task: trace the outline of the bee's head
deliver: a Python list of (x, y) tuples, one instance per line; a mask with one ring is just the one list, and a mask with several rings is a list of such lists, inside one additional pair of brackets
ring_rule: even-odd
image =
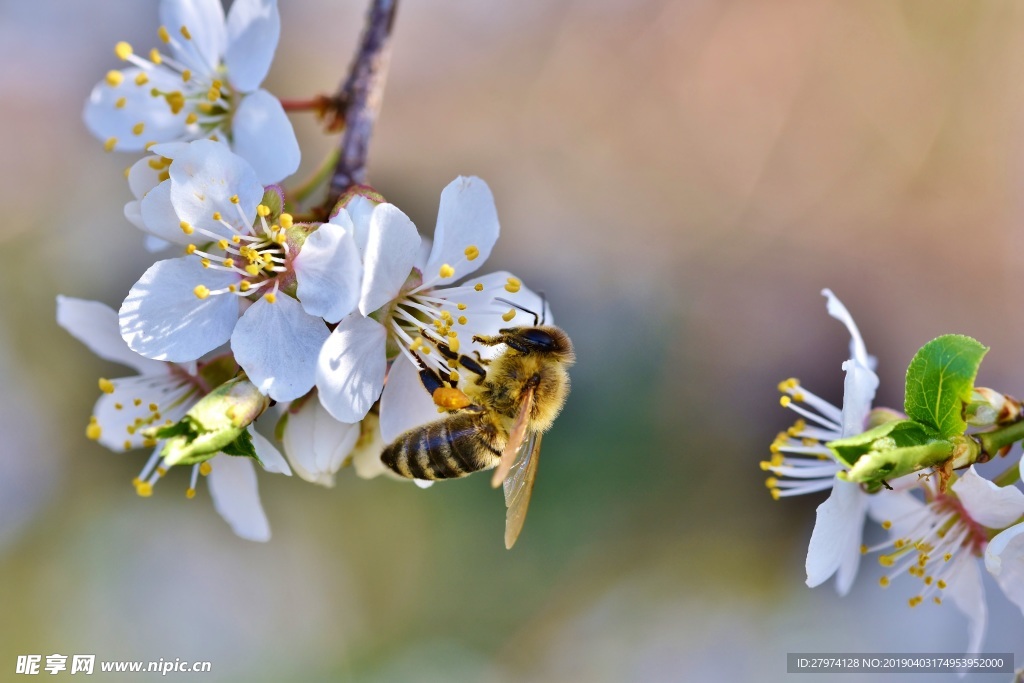
[(572, 343), (567, 334), (558, 327), (547, 325), (536, 325), (501, 329), (500, 333), (505, 336), (505, 343), (511, 347), (522, 353), (545, 355), (565, 363), (572, 363), (575, 357)]

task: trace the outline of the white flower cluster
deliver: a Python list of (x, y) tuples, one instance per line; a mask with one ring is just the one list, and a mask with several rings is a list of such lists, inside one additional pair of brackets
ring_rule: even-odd
[[(144, 233), (152, 250), (179, 249), (182, 255), (155, 261), (133, 286), (117, 312), (97, 302), (58, 297), (58, 323), (100, 356), (132, 368), (138, 375), (99, 382), (101, 394), (86, 434), (114, 452), (146, 447), (153, 453), (134, 482), (139, 495), (148, 496), (170, 467), (152, 428), (175, 424), (204, 397), (240, 372), (274, 403), (285, 457), (249, 424), (247, 434), (264, 469), (331, 486), (341, 466), (351, 463), (363, 478), (390, 472), (379, 460), (383, 446), (408, 429), (438, 418), (438, 409), (420, 380), (420, 368), (430, 368), (459, 383), (454, 364), (439, 349), (490, 356), (495, 350), (472, 342), (474, 335), (492, 335), (526, 310), (541, 310), (543, 302), (507, 272), (466, 279), (484, 263), (498, 238), (499, 224), (491, 191), (480, 178), (459, 177), (443, 190), (432, 243), (423, 239), (407, 215), (371, 190), (357, 189), (320, 221), (293, 214), (281, 182), (299, 167), (299, 147), (281, 102), (259, 87), (268, 71), (280, 31), (276, 0), (235, 0), (226, 19), (219, 0), (161, 0), (160, 47), (142, 58), (125, 42), (114, 51), (129, 67), (111, 72), (94, 89), (85, 108), (85, 122), (108, 150), (147, 152), (127, 172), (133, 200), (124, 207), (127, 219)], [(268, 540), (269, 528), (259, 500), (253, 459), (224, 453), (193, 463), (188, 498), (195, 495), (198, 478), (207, 474), (215, 507), (240, 537)]]
[[(828, 290), (824, 290), (829, 314), (844, 323), (851, 335), (850, 358), (843, 365), (846, 376), (841, 410), (806, 390), (794, 378), (781, 383), (782, 404), (801, 415), (791, 428), (779, 434), (771, 448), (771, 458), (760, 465), (772, 474), (766, 483), (774, 498), (831, 490), (829, 497), (819, 507), (806, 558), (807, 586), (819, 586), (835, 574), (837, 591), (844, 596), (851, 588), (862, 555), (875, 552), (886, 573), (879, 581), (884, 588), (903, 573), (920, 583), (918, 591), (907, 601), (912, 608), (928, 600), (940, 605), (947, 597), (969, 619), (967, 652), (980, 652), (988, 617), (980, 565), (984, 565), (1010, 600), (1024, 611), (1024, 492), (1012, 485), (1001, 486), (979, 475), (973, 465), (944, 490), (937, 476), (907, 475), (890, 482), (890, 489), (869, 495), (861, 486), (836, 477), (845, 467), (824, 444), (866, 432), (872, 419), (872, 404), (879, 381), (874, 371), (875, 359), (868, 355), (863, 340), (846, 307)], [(888, 539), (872, 548), (862, 544), (862, 533), (867, 517), (879, 522)], [(1024, 478), (1024, 458), (1018, 466)]]

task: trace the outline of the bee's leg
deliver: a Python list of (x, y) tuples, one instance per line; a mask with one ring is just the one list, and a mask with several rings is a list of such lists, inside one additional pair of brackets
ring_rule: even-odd
[(517, 335), (501, 333), (493, 336), (486, 336), (474, 335), (473, 340), (479, 343), (489, 346), (494, 346), (503, 344), (522, 353), (526, 353), (530, 350), (519, 340), (522, 338)]
[[(444, 341), (436, 341), (435, 344), (440, 354), (451, 361), (455, 361), (464, 368), (477, 375), (476, 384), (480, 384), (486, 375), (486, 371), (483, 366), (488, 363), (481, 358), (481, 364), (466, 355), (461, 355), (453, 351)], [(456, 382), (450, 382), (454, 388)], [(475, 351), (476, 354), (479, 358), (479, 351)]]
[(433, 395), (436, 390), (446, 386), (444, 382), (437, 372), (427, 367), (423, 361), (415, 354), (412, 354), (420, 368), (419, 373), (421, 382), (429, 394)]

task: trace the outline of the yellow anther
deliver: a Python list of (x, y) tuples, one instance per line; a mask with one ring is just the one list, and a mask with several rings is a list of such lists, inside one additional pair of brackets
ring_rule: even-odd
[(180, 28), (180, 32), (183, 37), (187, 40), (191, 40), (191, 35), (187, 27), (183, 25)]
[(280, 216), (280, 224), (282, 228), (287, 229), (292, 228), (294, 219), (292, 215), (288, 213), (282, 213)]
[[(222, 263), (225, 267), (233, 267), (235, 264), (234, 259), (229, 257), (230, 258), (225, 258)], [(234, 291), (232, 287), (231, 291)]]
[[(194, 229), (188, 222), (183, 220), (179, 225), (184, 234), (189, 235), (193, 233)], [(187, 253), (192, 253), (195, 249), (195, 245), (190, 244), (189, 247), (192, 250)]]
[(124, 78), (124, 74), (120, 71), (114, 70), (110, 70), (106, 75), (105, 79), (107, 84), (111, 87), (117, 87), (123, 82)]
[(521, 281), (513, 277), (509, 277), (505, 286), (505, 290), (511, 293), (517, 293), (521, 288)]
[(266, 294), (264, 298), (268, 303), (272, 304), (276, 302), (276, 297), (275, 293), (271, 292)]
[(157, 404), (155, 403), (151, 403), (147, 406), (151, 413), (152, 412), (157, 412), (159, 408)]
[(260, 267), (254, 264), (249, 264), (251, 265), (245, 266), (245, 270), (249, 275), (255, 276), (260, 273)]
[(200, 466), (199, 470), (201, 475), (208, 476), (212, 470), (212, 465), (208, 461), (204, 461)]
[(933, 602), (937, 605), (941, 605), (942, 601), (940, 597), (936, 596), (933, 597)]
[(215, 221), (220, 221), (222, 220), (222, 216), (220, 212), (215, 211), (212, 215), (212, 219)]
[(461, 378), (460, 374), (456, 371), (453, 370), (449, 372), (449, 380), (453, 382), (458, 382)]
[(207, 98), (209, 102), (215, 102), (219, 99), (221, 94), (219, 89), (212, 87), (207, 91)]
[(208, 297), (210, 293), (210, 291), (206, 286), (202, 285), (197, 285), (193, 290), (196, 297), (202, 300)]
[(124, 450), (130, 450), (132, 447), (132, 442), (129, 440), (125, 440), (122, 445)]
[(239, 204), (240, 199), (238, 195), (234, 194), (229, 198), (232, 204)]
[(194, 254), (197, 248), (195, 244), (188, 244), (184, 252), (188, 255)]
[(188, 499), (192, 499), (194, 498), (196, 494), (196, 490), (195, 489), (190, 487), (186, 491), (186, 498)]
[(467, 306), (466, 304), (462, 303), (458, 303), (457, 306), (458, 310), (462, 311), (466, 310)]
[(102, 434), (102, 430), (95, 417), (91, 417), (86, 429), (86, 435), (89, 440), (98, 440)]
[(150, 50), (149, 57), (153, 63), (158, 65), (162, 63), (162, 57), (157, 49), (154, 48)]
[(110, 394), (114, 392), (115, 388), (112, 382), (105, 378), (99, 378), (98, 384), (100, 389), (103, 393)]
[(155, 141), (148, 141), (144, 146), (145, 151), (150, 151), (150, 149), (158, 143), (154, 140)]
[(456, 321), (461, 325), (466, 325), (468, 320), (466, 316), (458, 316), (460, 317)]
[(868, 549), (867, 545), (863, 544), (861, 544), (860, 548), (860, 552), (862, 555), (867, 553)]
[(443, 264), (439, 270), (439, 274), (441, 278), (448, 278), (452, 277), (455, 273), (454, 268), (448, 264)]
[(114, 404), (115, 410), (122, 410), (123, 408), (123, 404), (117, 402)]
[(765, 480), (765, 485), (767, 489), (776, 488), (778, 484), (778, 479), (775, 477), (770, 477)]
[(108, 152), (112, 151), (115, 147), (118, 141), (117, 137), (109, 137), (104, 143), (104, 150)]
[(897, 539), (894, 543), (894, 548), (898, 550), (903, 548), (904, 547), (905, 547), (906, 542), (902, 539)]
[(157, 440), (151, 437), (145, 437), (142, 442), (142, 446), (146, 448), (152, 448), (156, 446)]
[(947, 553), (943, 556), (943, 560), (946, 562), (950, 561), (952, 557), (952, 555), (951, 553)]
[(894, 562), (894, 558), (890, 555), (879, 555), (879, 561), (880, 565), (885, 567), (889, 567), (893, 566)]
[(785, 393), (794, 389), (799, 385), (799, 381), (794, 378), (790, 378), (783, 381), (778, 384), (778, 391)]
[(188, 69), (184, 69), (181, 74), (182, 81), (186, 83), (191, 80), (192, 72)]
[(141, 73), (137, 74), (134, 80), (137, 86), (142, 86), (146, 85), (149, 81), (147, 74), (143, 72), (139, 72)]
[(455, 353), (459, 352), (460, 343), (458, 339), (450, 337), (447, 344), (450, 350)]
[(171, 38), (169, 32), (165, 26), (160, 26), (157, 31), (159, 39), (165, 44), (170, 42)]
[(232, 243), (237, 244), (241, 243), (241, 237), (238, 235), (234, 235), (231, 239)]
[(134, 399), (133, 400), (133, 405), (137, 407), (142, 405), (142, 398), (136, 398)]
[(187, 125), (191, 125), (197, 123), (198, 117), (194, 112), (190, 112), (186, 117), (185, 121)]
[(132, 127), (132, 133), (137, 136), (142, 134), (144, 130), (145, 126), (144, 122), (139, 122)]
[(781, 497), (781, 492), (777, 489), (771, 489), (770, 492), (771, 497), (772, 496), (773, 500), (779, 500)]
[(287, 241), (287, 235), (284, 231), (277, 233), (274, 237), (275, 243), (280, 244), (285, 244)]
[(222, 250), (226, 250), (229, 246), (229, 242), (226, 238), (222, 238), (222, 239), (218, 241), (218, 245)]
[(257, 206), (257, 214), (261, 217), (267, 217), (270, 213), (270, 208), (262, 203)]
[(150, 497), (153, 492), (153, 488), (151, 483), (142, 481), (136, 484), (135, 488), (137, 493), (141, 497)]
[(214, 79), (212, 82), (212, 87), (218, 88), (218, 89), (222, 88), (224, 84), (223, 83), (222, 81), (218, 79)]
[(119, 97), (115, 102), (114, 107), (120, 109), (124, 108), (127, 103), (127, 97)]
[(941, 589), (945, 589), (947, 587), (947, 583), (943, 580), (939, 579), (936, 583), (937, 588)]
[(890, 581), (889, 577), (885, 576), (881, 576), (879, 580), (879, 585), (884, 588), (889, 586), (890, 582)]
[(886, 530), (889, 530), (892, 526), (892, 522), (889, 520), (884, 520), (881, 524), (882, 528)]
[(239, 288), (241, 292), (246, 292), (250, 290), (251, 286), (249, 282), (247, 281), (241, 281), (239, 285)]
[(452, 316), (450, 312), (446, 310), (445, 310), (441, 312), (441, 319), (445, 321), (450, 323), (452, 319)]
[(165, 476), (167, 472), (167, 468), (160, 466), (162, 467), (157, 467), (156, 471), (159, 476), (161, 477)]
[(209, 268), (211, 266), (211, 262), (209, 258), (203, 258), (201, 261), (201, 265), (205, 268)]
[(784, 396), (780, 397), (780, 405), (783, 407), (787, 407), (791, 404), (792, 400), (789, 396)]
[(114, 50), (117, 57), (122, 60), (127, 60), (133, 53), (133, 49), (131, 45), (124, 41), (116, 43)]
[(516, 311), (514, 308), (510, 308), (506, 313), (501, 316), (504, 321), (507, 322), (511, 321), (516, 315)]
[(464, 251), (464, 253), (467, 258), (467, 260), (472, 261), (479, 257), (479, 249), (475, 246), (472, 245), (467, 247)]
[(176, 115), (182, 111), (186, 102), (184, 94), (179, 91), (174, 91), (166, 94), (164, 97), (173, 114)]

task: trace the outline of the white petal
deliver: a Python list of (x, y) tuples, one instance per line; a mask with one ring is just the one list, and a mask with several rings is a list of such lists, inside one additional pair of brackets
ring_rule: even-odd
[(149, 191), (139, 204), (142, 221), (141, 229), (153, 236), (178, 245), (185, 246), (194, 241), (207, 241), (208, 237), (197, 240), (181, 230), (181, 222), (172, 204), (171, 197), (171, 180), (166, 180)]
[(420, 380), (418, 368), (402, 353), (393, 362), (387, 378), (381, 398), (380, 415), (380, 429), (382, 438), (385, 444), (389, 444), (406, 431), (414, 427), (438, 420), (442, 417), (438, 412), (436, 405)]
[(863, 433), (875, 394), (879, 384), (879, 379), (873, 371), (855, 359), (851, 359), (844, 362), (842, 367), (845, 372), (843, 405), (842, 410), (842, 437), (852, 436)]
[[(185, 112), (174, 114), (164, 98), (152, 96), (151, 91), (154, 87), (165, 92), (177, 89), (181, 81), (165, 68), (159, 67), (145, 72), (149, 81), (142, 86), (135, 84), (135, 78), (143, 71), (136, 68), (123, 69), (123, 82), (114, 88), (103, 81), (95, 86), (85, 106), (83, 117), (87, 127), (96, 138), (105, 142), (112, 138), (117, 139), (113, 149), (119, 151), (142, 151), (150, 141), (164, 142), (179, 139), (186, 133)], [(141, 122), (142, 128), (139, 134), (135, 132)]]
[(866, 347), (858, 329), (849, 312), (839, 299), (828, 289), (823, 289), (821, 293), (827, 298), (827, 310), (830, 315), (844, 324), (847, 328), (851, 336), (850, 348), (851, 358), (855, 359), (863, 366), (873, 370), (876, 364), (875, 359), (867, 353)]
[(972, 465), (951, 487), (972, 519), (986, 527), (994, 529), (1001, 529), (1017, 521), (1024, 513), (1024, 493), (1014, 486), (999, 487), (989, 480), (979, 475)]
[(159, 261), (148, 269), (130, 291), (119, 312), (120, 333), (131, 349), (149, 358), (176, 362), (194, 360), (227, 341), (230, 337), (239, 313), (238, 298), (231, 294), (209, 296), (201, 301), (194, 293), (194, 288), (201, 284), (214, 291), (237, 281), (239, 276), (229, 272), (203, 268), (198, 258), (185, 257)]
[(322, 478), (316, 470), (316, 454), (314, 448), (314, 431), (316, 419), (316, 411), (313, 404), (319, 403), (315, 397), (310, 397), (299, 409), (289, 412), (282, 440), (286, 454), (294, 470), (299, 477), (305, 480), (329, 486), (333, 485), (333, 477)]
[[(169, 169), (171, 181), (171, 201), (178, 218), (187, 222), (197, 230), (207, 230), (223, 237), (231, 237), (233, 233), (212, 216), (218, 212), (222, 219), (244, 233), (249, 233), (256, 214), (256, 208), (265, 192), (255, 172), (248, 162), (234, 153), (224, 144), (210, 140), (198, 140), (189, 144), (188, 148), (175, 158)], [(237, 205), (230, 200), (233, 195), (240, 197)]]
[[(460, 177), (442, 190), (437, 223), (433, 238), (434, 244), (424, 274), (424, 281), (436, 284), (445, 284), (474, 272), (486, 261), (499, 235), (499, 224), (493, 197), (486, 183), (477, 177)], [(446, 264), (455, 268), (455, 274), (446, 278), (440, 276), (440, 268)], [(470, 262), (464, 251), (471, 246), (477, 248), (479, 255)]]
[(339, 213), (331, 217), (330, 222), (335, 223), (346, 220), (339, 217), (342, 211), (347, 213), (353, 227), (355, 240), (361, 257), (364, 257), (369, 236), (372, 214), (377, 204), (363, 196), (358, 195), (353, 197)]
[(237, 535), (248, 540), (265, 542), (271, 538), (269, 524), (260, 502), (256, 474), (252, 461), (248, 457), (219, 454), (209, 461), (212, 469), (207, 479), (215, 509), (230, 526)]
[(247, 160), (253, 167), (260, 182), (266, 185), (278, 182), (294, 173), (298, 168), (301, 156), (299, 146), (291, 122), (278, 99), (264, 90), (258, 90), (243, 97), (234, 115), (232, 127), (232, 147), (236, 153)]
[(136, 200), (140, 200), (151, 190), (162, 182), (160, 178), (162, 171), (154, 168), (150, 163), (154, 161), (162, 161), (159, 155), (150, 154), (141, 158), (130, 167), (127, 180), (131, 191)]
[(227, 16), (227, 49), (224, 59), (230, 83), (240, 92), (250, 92), (258, 88), (266, 76), (271, 64), (280, 34), (280, 19), (276, 0), (234, 0)]
[(809, 544), (806, 560), (807, 585), (813, 587), (821, 584), (834, 574), (842, 565), (846, 565), (842, 585), (836, 585), (841, 595), (850, 589), (857, 568), (850, 566), (849, 556), (854, 550), (859, 556), (864, 521), (867, 505), (866, 496), (858, 485), (836, 479), (830, 497), (817, 508), (816, 521)]
[(360, 423), (345, 423), (335, 420), (318, 401), (311, 401), (316, 412), (315, 439), (316, 467), (322, 473), (333, 474), (339, 470), (353, 449), (360, 436)]
[(165, 375), (169, 372), (168, 366), (164, 363), (146, 358), (132, 351), (120, 335), (117, 312), (103, 303), (57, 295), (57, 323), (101, 358), (131, 367), (141, 374)]
[(144, 242), (144, 247), (148, 253), (157, 253), (168, 249), (173, 246), (172, 243), (151, 235), (146, 235)]
[(968, 646), (964, 653), (980, 653), (987, 622), (987, 611), (981, 574), (977, 561), (967, 552), (961, 552), (954, 559), (954, 566), (946, 580), (948, 585), (944, 593), (968, 619)]
[[(362, 275), (362, 265), (354, 239), (351, 224), (347, 228), (340, 224), (330, 222), (323, 224), (307, 237), (293, 263), (297, 284), (297, 297), (306, 311), (312, 315), (320, 316), (330, 323), (338, 322), (355, 308), (358, 302)], [(343, 211), (336, 219), (348, 215)]]
[(1024, 612), (1024, 522), (1009, 528), (996, 535), (988, 544), (985, 551), (985, 565), (1009, 599)]
[(165, 373), (158, 375), (142, 375), (111, 380), (115, 390), (109, 394), (103, 393), (95, 404), (93, 415), (101, 429), (98, 442), (112, 451), (119, 452), (144, 446), (146, 440), (138, 427), (142, 424), (147, 426), (153, 423), (153, 411), (150, 407), (155, 404), (162, 420), (177, 422), (198, 399), (198, 394), (181, 400), (189, 389), (187, 380)]
[(383, 386), (386, 369), (386, 330), (381, 324), (370, 318), (364, 318), (353, 313), (341, 321), (324, 344), (319, 355), (316, 377), (321, 402), (331, 415), (342, 422), (354, 423), (360, 421), (366, 414), (380, 395)]
[[(464, 316), (467, 321), (465, 325), (457, 324), (456, 329), (465, 346), (461, 353), (479, 352), (486, 358), (492, 358), (501, 352), (503, 347), (483, 346), (471, 341), (473, 335), (490, 336), (496, 335), (501, 329), (535, 324), (534, 315), (525, 311), (534, 312), (549, 325), (553, 322), (550, 313), (545, 317), (541, 310), (547, 306), (542, 298), (524, 285), (517, 292), (511, 293), (504, 289), (508, 279), (514, 277), (509, 272), (499, 271), (476, 278), (472, 278), (454, 291), (442, 288), (433, 291), (432, 295), (446, 298), (450, 303), (443, 306), (456, 320)], [(496, 301), (496, 296), (514, 303), (520, 308), (513, 308), (508, 303)], [(510, 312), (514, 315), (507, 321), (502, 317)], [(475, 291), (473, 285), (482, 285), (482, 291)], [(466, 306), (464, 310), (457, 309), (460, 302)]]
[(283, 474), (290, 477), (292, 473), (285, 459), (274, 445), (262, 435), (255, 430), (252, 425), (248, 425), (247, 430), (251, 437), (254, 448), (263, 465), (265, 471), (275, 473)]
[[(194, 71), (205, 74), (211, 74), (217, 69), (226, 50), (227, 37), (223, 9), (220, 0), (161, 0), (159, 14), (161, 22), (170, 32), (172, 39), (172, 52), (176, 58)], [(180, 30), (185, 26), (191, 38), (186, 40)]]
[(381, 204), (376, 207), (371, 215), (370, 229), (364, 259), (364, 276), (358, 310), (364, 315), (375, 311), (397, 297), (402, 287), (410, 276), (420, 242), (420, 238), (415, 226), (409, 218), (392, 204)]
[(294, 400), (308, 392), (313, 386), (316, 376), (317, 360), (320, 350), (330, 333), (321, 319), (307, 314), (295, 299), (279, 292), (274, 303), (269, 303), (264, 296), (254, 303), (240, 318), (231, 337), (231, 347), (237, 361), (261, 392), (278, 401)]

